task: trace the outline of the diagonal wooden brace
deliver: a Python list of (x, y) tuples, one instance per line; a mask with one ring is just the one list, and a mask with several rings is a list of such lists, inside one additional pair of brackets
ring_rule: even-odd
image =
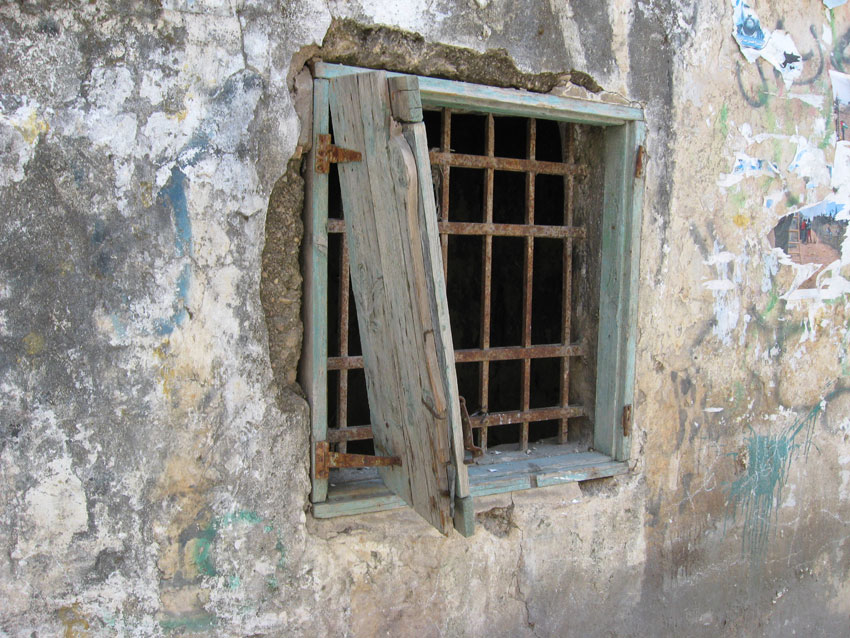
[(331, 452), (327, 441), (320, 441), (316, 443), (315, 464), (315, 472), (316, 478), (323, 479), (329, 478), (329, 468), (353, 468), (387, 466), (402, 466), (401, 457), (389, 457)]
[(335, 146), (331, 142), (331, 134), (319, 134), (316, 150), (315, 171), (318, 173), (327, 174), (330, 170), (330, 163), (337, 163), (357, 161), (361, 161), (362, 157), (360, 152)]

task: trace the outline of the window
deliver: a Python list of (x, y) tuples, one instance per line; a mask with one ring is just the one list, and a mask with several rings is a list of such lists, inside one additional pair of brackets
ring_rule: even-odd
[[(402, 489), (455, 490), (455, 527), (471, 534), (471, 499), (476, 496), (626, 473), (631, 432), (639, 226), (642, 190), (642, 146), (644, 130), (641, 110), (630, 107), (480, 86), (430, 78), (417, 79), (423, 112), (417, 138), (403, 125), (416, 157), (421, 185), (419, 211), (429, 286), (443, 287), (430, 309), (436, 333), (444, 320), (452, 326), (443, 343), (437, 338), (437, 356), (454, 360), (442, 370), (448, 400), (459, 413), (449, 418), (450, 475), (436, 487)], [(376, 408), (368, 403), (354, 288), (349, 287), (352, 240), (345, 235), (350, 201), (373, 185), (339, 179), (350, 168), (324, 159), (354, 162), (369, 140), (345, 145), (336, 139), (346, 125), (332, 82), (368, 71), (320, 62), (314, 68), (313, 150), (308, 158), (305, 251), (305, 346), (300, 374), (312, 408), (312, 496), (314, 516), (326, 517), (400, 507), (413, 498), (392, 484), (399, 467), (369, 468), (326, 468), (329, 451), (341, 452), (338, 465), (386, 462), (386, 452), (376, 452), (371, 424)], [(407, 75), (386, 73), (406, 97), (417, 85)], [(397, 396), (381, 397), (378, 401), (406, 401), (409, 387), (395, 386)], [(379, 347), (386, 346), (382, 327), (371, 326)], [(445, 533), (446, 526), (422, 514)], [(369, 73), (383, 83), (385, 74)], [(428, 261), (429, 249), (438, 265)]]

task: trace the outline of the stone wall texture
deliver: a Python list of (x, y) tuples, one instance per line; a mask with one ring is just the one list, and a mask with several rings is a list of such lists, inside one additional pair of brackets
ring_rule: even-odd
[[(791, 58), (742, 50), (732, 34), (742, 6), (733, 0), (672, 0), (587, 2), (480, 0), (116, 0), (109, 2), (14, 2), (0, 9), (0, 636), (494, 636), (769, 636), (850, 634), (850, 240), (838, 247), (841, 256), (807, 285), (811, 272), (771, 247), (769, 236), (783, 214), (824, 201), (849, 201), (839, 155), (830, 71), (850, 72), (850, 4), (828, 9), (819, 0), (750, 2), (765, 36)], [(462, 77), (513, 74), (509, 84), (642, 105), (648, 123), (645, 198), (642, 224), (634, 440), (629, 475), (478, 499), (478, 528), (473, 538), (443, 537), (406, 510), (318, 521), (309, 508), (309, 409), (295, 380), (302, 339), (300, 265), (303, 128), (295, 107), (304, 97), (303, 65), (312, 55), (364, 64), (376, 56), (399, 70), (438, 64), (425, 52), (444, 51), (441, 74)], [(381, 24), (413, 47), (389, 52), (354, 46), (355, 34)], [(478, 69), (458, 68), (457, 46), (485, 54)]]

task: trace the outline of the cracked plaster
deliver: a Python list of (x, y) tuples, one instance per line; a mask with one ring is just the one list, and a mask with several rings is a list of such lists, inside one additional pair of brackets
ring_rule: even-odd
[[(743, 201), (717, 191), (716, 182), (749, 134), (819, 134), (829, 129), (815, 103), (776, 96), (764, 107), (753, 107), (738, 88), (760, 82), (756, 67), (743, 66), (732, 38), (729, 2), (610, 2), (600, 11), (544, 2), (524, 16), (503, 2), (340, 3), (188, 2), (87, 4), (62, 9), (30, 2), (0, 7), (0, 196), (8, 213), (0, 222), (0, 443), (0, 631), (5, 635), (375, 635), (382, 633), (439, 636), (659, 635), (773, 635), (793, 629), (829, 635), (847, 626), (847, 484), (846, 306), (844, 298), (810, 311), (770, 297), (794, 275), (765, 250), (766, 214), (748, 190)], [(300, 342), (298, 248), (300, 233), (299, 125), (290, 92), (295, 75), (324, 39), (333, 18), (388, 24), (421, 33), (426, 43), (493, 49), (527, 74), (584, 72), (609, 95), (645, 105), (649, 129), (646, 203), (643, 221), (634, 467), (629, 477), (479, 499), (476, 536), (442, 538), (405, 510), (326, 521), (308, 514), (307, 411), (293, 378)], [(767, 554), (759, 563), (741, 551), (746, 522), (729, 518), (729, 484), (755, 467), (744, 453), (751, 436), (779, 433), (828, 395), (814, 428), (812, 449), (791, 459), (784, 498), (776, 507)], [(831, 65), (843, 65), (846, 7), (825, 15), (821, 7), (778, 1), (759, 14), (770, 27), (780, 20), (805, 54), (810, 32), (834, 34), (825, 56)], [(830, 100), (829, 87), (816, 79), (805, 91)], [(733, 283), (725, 292), (701, 285), (715, 278)]]

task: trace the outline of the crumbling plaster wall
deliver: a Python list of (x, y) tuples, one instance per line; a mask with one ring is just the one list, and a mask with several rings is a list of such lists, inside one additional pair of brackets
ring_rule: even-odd
[[(846, 296), (800, 300), (789, 297), (796, 269), (773, 254), (766, 238), (777, 217), (762, 201), (772, 176), (749, 177), (730, 188), (716, 185), (740, 151), (758, 155), (757, 136), (784, 170), (801, 137), (823, 146), (823, 169), (832, 161), (831, 113), (790, 93), (812, 94), (832, 103), (827, 68), (844, 69), (850, 20), (847, 6), (828, 14), (819, 1), (758, 3), (762, 25), (788, 31), (803, 55), (803, 74), (789, 90), (769, 65), (746, 63), (731, 36), (733, 7), (727, 2), (512, 3), (501, 0), (410, 2), (207, 2), (74, 4), (65, 9), (25, 2), (0, 6), (0, 509), (0, 635), (420, 635), (424, 636), (769, 635), (846, 633), (849, 606), (847, 541), (850, 415), (846, 385)], [(476, 536), (442, 538), (406, 511), (316, 522), (308, 513), (308, 410), (293, 381), (300, 343), (298, 123), (288, 83), (321, 42), (334, 17), (417, 31), (428, 41), (484, 50), (501, 47), (523, 72), (573, 72), (559, 90), (588, 97), (639, 101), (647, 112), (647, 189), (643, 218), (634, 469), (630, 476), (480, 499)], [(807, 186), (789, 176), (781, 184), (791, 195)]]

